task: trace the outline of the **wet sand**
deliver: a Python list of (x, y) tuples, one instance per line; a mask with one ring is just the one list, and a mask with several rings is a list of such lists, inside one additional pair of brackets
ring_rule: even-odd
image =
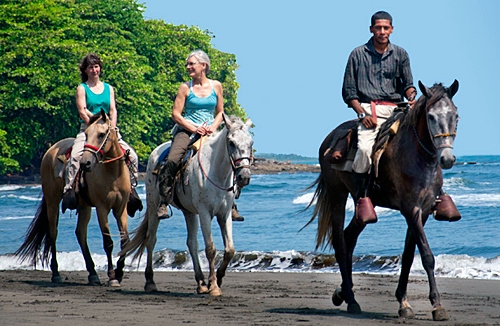
[[(52, 325), (56, 326), (101, 325), (285, 325), (387, 325), (400, 324), (423, 325), (500, 325), (500, 280), (478, 280), (441, 278), (437, 279), (443, 305), (449, 314), (450, 320), (445, 322), (432, 322), (431, 306), (428, 300), (428, 284), (425, 278), (411, 276), (408, 293), (416, 318), (406, 320), (398, 317), (398, 304), (394, 296), (397, 284), (397, 276), (386, 276), (358, 274), (354, 276), (356, 297), (363, 310), (361, 315), (347, 314), (345, 304), (335, 308), (331, 301), (332, 292), (340, 283), (340, 275), (323, 273), (243, 272), (229, 272), (224, 280), (222, 297), (196, 294), (193, 272), (155, 272), (158, 293), (148, 294), (143, 291), (144, 281), (144, 272), (127, 272), (120, 288), (104, 286), (87, 286), (87, 272), (60, 272), (65, 282), (59, 285), (50, 283), (50, 272), (19, 270), (0, 271), (0, 325)], [(99, 272), (101, 281), (107, 281), (105, 273)]]

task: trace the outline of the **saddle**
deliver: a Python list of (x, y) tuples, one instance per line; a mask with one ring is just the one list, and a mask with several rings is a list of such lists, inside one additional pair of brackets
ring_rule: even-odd
[[(188, 149), (182, 160), (180, 165), (175, 175), (173, 184), (171, 188), (172, 193), (169, 197), (171, 198), (170, 202), (172, 202), (178, 209), (183, 209), (182, 205), (175, 195), (174, 188), (175, 190), (176, 185), (184, 180), (183, 187), (188, 185), (189, 180), (184, 178), (184, 173), (188, 163), (191, 159), (198, 151), (201, 145), (202, 139), (209, 136), (195, 135), (188, 145)], [(171, 147), (167, 147), (159, 156), (158, 161), (152, 173), (154, 175), (160, 176), (159, 175), (163, 167), (166, 163)]]
[[(89, 206), (95, 206), (88, 197), (88, 191), (85, 191), (87, 188), (84, 171), (80, 168), (77, 172), (74, 182), (74, 188), (76, 195), (81, 197)], [(62, 163), (61, 168), (58, 173), (59, 177), (64, 179), (66, 171), (65, 167), (66, 167), (67, 162), (71, 157), (72, 146), (70, 146), (64, 153), (56, 157)], [(125, 162), (130, 171), (135, 168), (132, 163), (129, 157), (129, 153), (122, 147), (121, 148), (125, 156), (124, 155)], [(130, 200), (126, 208), (131, 210), (136, 211), (129, 207)], [(140, 209), (138, 210), (142, 210), (142, 203), (140, 203)]]
[[(352, 162), (356, 154), (357, 148), (357, 133), (358, 120), (350, 120), (343, 123), (333, 130), (330, 135), (331, 139), (330, 145), (323, 154), (332, 165), (333, 169), (345, 171), (352, 171)], [(375, 176), (378, 177), (378, 162), (390, 139), (397, 133), (401, 120), (408, 110), (398, 107), (381, 127), (377, 135), (373, 150), (372, 159)]]

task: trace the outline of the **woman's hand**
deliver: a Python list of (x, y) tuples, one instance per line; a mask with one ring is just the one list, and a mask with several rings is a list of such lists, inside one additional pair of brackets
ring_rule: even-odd
[(199, 134), (203, 136), (209, 134), (213, 133), (212, 132), (210, 128), (210, 125), (209, 127), (205, 121), (202, 125), (198, 126), (196, 130), (196, 134)]

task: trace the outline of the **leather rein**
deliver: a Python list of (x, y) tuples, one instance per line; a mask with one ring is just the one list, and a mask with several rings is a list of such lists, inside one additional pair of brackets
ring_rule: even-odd
[[(253, 156), (247, 157), (241, 157), (235, 160), (233, 159), (232, 155), (229, 155), (232, 168), (233, 172), (233, 184), (227, 188), (220, 186), (213, 181), (208, 175), (204, 169), (201, 160), (201, 150), (203, 143), (203, 136), (200, 139), (200, 148), (198, 151), (198, 162), (201, 170), (203, 174), (207, 179), (211, 183), (217, 188), (224, 191), (231, 191), (235, 192), (235, 187), (236, 173), (238, 169), (246, 168), (250, 168), (253, 161)], [(246, 159), (249, 161), (249, 164), (239, 164)]]
[[(444, 133), (432, 135), (431, 137), (433, 148), (435, 150), (432, 151), (425, 146), (423, 142), (419, 136), (415, 126), (414, 124), (412, 127), (418, 143), (423, 148), (426, 153), (433, 157), (437, 155), (437, 150), (445, 148), (449, 148), (453, 149), (453, 145), (449, 144), (443, 144), (436, 146), (435, 142), (434, 140), (438, 138), (445, 138), (450, 137), (454, 140), (456, 136), (456, 129), (454, 132), (450, 133)], [(428, 128), (429, 134), (431, 134), (430, 132), (429, 125)], [(408, 105), (407, 110), (410, 109)], [(426, 111), (426, 113), (428, 108), (427, 106)]]
[(105, 138), (101, 145), (99, 147), (89, 144), (86, 143), (84, 146), (84, 150), (91, 152), (96, 158), (97, 159), (97, 163), (102, 164), (110, 163), (121, 159), (125, 156), (125, 152), (122, 150), (120, 155), (116, 157), (112, 158), (106, 158), (104, 153), (103, 148), (109, 139), (110, 134), (112, 128), (110, 122), (108, 125), (108, 130)]

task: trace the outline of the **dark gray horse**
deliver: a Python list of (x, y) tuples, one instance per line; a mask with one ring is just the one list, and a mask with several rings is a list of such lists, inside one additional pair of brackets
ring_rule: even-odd
[[(437, 289), (434, 273), (435, 260), (424, 231), (424, 226), (431, 212), (443, 183), (442, 170), (451, 168), (455, 162), (455, 157), (452, 152), (458, 119), (458, 113), (452, 99), (458, 89), (458, 80), (448, 88), (436, 83), (431, 89), (418, 82), (422, 95), (411, 109), (400, 117), (398, 131), (389, 140), (379, 160), (370, 195), (374, 205), (399, 210), (405, 218), (408, 225), (402, 261), (402, 266), (396, 296), (400, 304), (399, 313), (401, 317), (412, 318), (414, 314), (407, 298), (407, 284), (416, 249), (418, 246), (424, 268), (427, 273), (430, 289), (429, 298), (433, 308), (432, 314), (434, 320), (447, 320), (448, 316), (440, 301), (440, 295)], [(361, 309), (354, 296), (352, 274), (352, 256), (357, 240), (365, 225), (353, 218), (344, 231), (345, 207), (349, 192), (354, 197), (354, 186), (350, 172), (333, 169), (329, 160), (323, 154), (330, 145), (334, 131), (321, 144), (319, 159), (321, 167), (321, 173), (313, 186), (317, 186), (313, 200), (317, 201), (310, 224), (317, 216), (318, 220), (317, 241), (316, 248), (323, 245), (333, 247), (342, 277), (341, 287), (334, 292), (332, 299), (335, 306), (345, 301), (348, 306), (348, 312), (361, 313)]]

